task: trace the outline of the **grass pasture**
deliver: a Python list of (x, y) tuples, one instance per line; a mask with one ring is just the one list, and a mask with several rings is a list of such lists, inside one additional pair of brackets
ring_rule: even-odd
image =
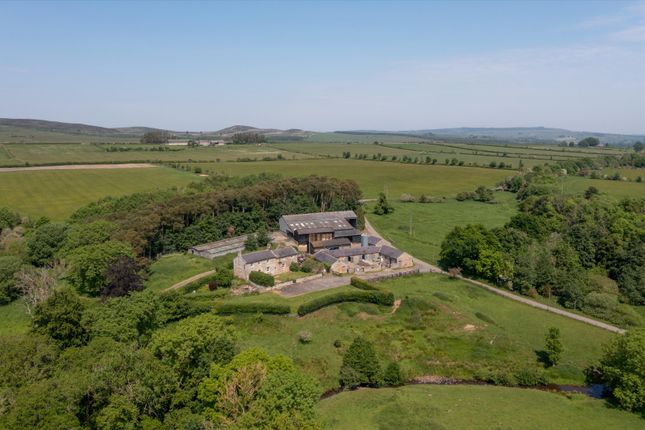
[[(579, 384), (584, 382), (582, 370), (600, 357), (602, 344), (612, 338), (612, 333), (508, 300), (461, 281), (454, 280), (438, 275), (427, 274), (382, 282), (378, 285), (393, 292), (402, 302), (400, 307), (393, 315), (390, 308), (368, 304), (346, 303), (327, 307), (301, 318), (278, 316), (236, 315), (230, 317), (240, 334), (239, 338), (242, 348), (260, 346), (274, 353), (282, 353), (291, 356), (300, 368), (318, 378), (326, 389), (336, 387), (343, 353), (356, 336), (362, 335), (373, 341), (383, 362), (398, 361), (407, 377), (434, 374), (470, 379), (481, 368), (501, 369), (531, 367), (537, 364), (536, 351), (543, 347), (545, 333), (550, 326), (561, 328), (564, 350), (561, 364), (547, 371), (549, 376), (555, 382)], [(289, 299), (272, 294), (224, 299), (223, 300), (266, 301), (291, 304), (293, 310), (301, 302), (320, 295), (331, 294), (340, 289), (335, 289)], [(299, 343), (298, 336), (303, 330), (312, 334), (312, 342), (308, 344)], [(342, 341), (340, 349), (333, 346), (336, 340)]]
[[(269, 145), (233, 145), (189, 148), (177, 146), (165, 151), (154, 151), (150, 149), (159, 147), (156, 145), (126, 144), (115, 145), (78, 143), (76, 144), (4, 144), (0, 146), (0, 166), (15, 166), (53, 164), (76, 163), (147, 162), (179, 162), (200, 161), (210, 162), (225, 161), (234, 161), (245, 158), (253, 160), (261, 160), (266, 157), (275, 158), (280, 155), (286, 159), (296, 159), (317, 157), (313, 155), (305, 155), (298, 153), (285, 151)], [(127, 151), (108, 151), (109, 148), (127, 148)]]
[(175, 253), (162, 256), (152, 263), (150, 267), (150, 274), (148, 278), (145, 282), (145, 287), (152, 290), (159, 291), (163, 290), (177, 283), (193, 276), (213, 269), (216, 266), (214, 262), (204, 258), (187, 254), (179, 253)]
[(515, 172), (505, 170), (462, 167), (431, 166), (359, 160), (330, 159), (320, 160), (301, 160), (246, 163), (214, 163), (190, 164), (194, 166), (201, 166), (204, 172), (219, 173), (235, 176), (242, 176), (264, 172), (280, 174), (292, 177), (313, 175), (328, 176), (344, 179), (354, 179), (359, 185), (365, 198), (376, 198), (379, 192), (387, 191), (389, 198), (394, 199), (405, 193), (416, 195), (425, 194), (453, 197), (459, 191), (472, 191), (480, 185), (492, 186)]
[(645, 183), (622, 181), (616, 181), (600, 179), (593, 179), (577, 176), (568, 176), (563, 183), (563, 190), (565, 194), (581, 194), (591, 186), (595, 187), (603, 194), (616, 199), (645, 197)]
[[(370, 222), (375, 229), (395, 246), (425, 261), (436, 263), (439, 257), (441, 243), (449, 232), (456, 226), (479, 223), (489, 228), (503, 226), (517, 212), (515, 195), (510, 193), (496, 192), (494, 197), (498, 203), (490, 204), (472, 201), (459, 202), (453, 198), (447, 199), (445, 203), (398, 203), (392, 198), (391, 202), (396, 209), (393, 213), (381, 216), (371, 214), (371, 206), (366, 213)], [(410, 224), (413, 228), (410, 234)]]
[(10, 336), (26, 334), (29, 330), (31, 321), (21, 298), (9, 304), (0, 306), (0, 336)]
[(424, 429), (515, 429), (538, 430), (583, 429), (591, 430), (618, 429), (638, 429), (644, 423), (636, 414), (609, 408), (604, 401), (587, 398), (581, 395), (567, 396), (537, 390), (486, 386), (452, 386), (418, 385), (396, 388), (378, 389), (363, 389), (338, 394), (319, 403), (318, 410), (323, 422), (323, 428), (338, 430), (374, 430), (397, 429), (403, 430)]
[(0, 206), (6, 206), (24, 215), (35, 217), (46, 216), (53, 220), (64, 220), (81, 206), (108, 196), (119, 196), (139, 192), (185, 186), (200, 179), (196, 176), (170, 168), (156, 167), (154, 168), (65, 170), (5, 172), (0, 172)]

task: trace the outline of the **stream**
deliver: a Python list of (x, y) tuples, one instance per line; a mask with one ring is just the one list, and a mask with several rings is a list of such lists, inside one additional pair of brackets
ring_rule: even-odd
[[(533, 389), (555, 393), (576, 393), (585, 395), (591, 398), (598, 399), (605, 398), (607, 394), (605, 384), (592, 384), (588, 386), (578, 385), (569, 385), (550, 384), (546, 385), (536, 386), (531, 387), (505, 386), (510, 388)], [(475, 385), (479, 386), (483, 385), (498, 386), (502, 386), (479, 381), (463, 380), (434, 376), (428, 377), (421, 377), (405, 383), (401, 386), (422, 385)], [(326, 391), (321, 397), (321, 400), (332, 397), (344, 391), (342, 388), (337, 388)], [(390, 387), (377, 387), (380, 388), (392, 388)]]

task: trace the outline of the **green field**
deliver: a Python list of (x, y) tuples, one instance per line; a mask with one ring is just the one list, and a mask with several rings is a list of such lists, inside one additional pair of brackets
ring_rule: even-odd
[(644, 421), (635, 414), (610, 408), (601, 400), (590, 399), (581, 395), (566, 396), (537, 390), (486, 386), (444, 386), (419, 385), (385, 389), (363, 389), (339, 394), (319, 402), (318, 410), (326, 429), (342, 430), (431, 429), (496, 429), (555, 430), (569, 429), (606, 430), (633, 429), (642, 428)]
[[(565, 349), (561, 363), (547, 372), (549, 378), (555, 382), (581, 384), (584, 380), (582, 370), (600, 357), (602, 344), (614, 336), (609, 332), (566, 318), (511, 301), (461, 281), (452, 280), (443, 276), (430, 274), (380, 282), (381, 286), (393, 292), (402, 302), (400, 307), (393, 315), (390, 308), (367, 304), (346, 303), (325, 308), (301, 318), (274, 316), (239, 315), (230, 317), (240, 333), (240, 341), (243, 348), (261, 346), (274, 353), (288, 354), (301, 369), (319, 378), (325, 388), (336, 387), (343, 353), (354, 337), (362, 335), (373, 341), (383, 362), (398, 361), (407, 377), (431, 374), (470, 379), (480, 368), (503, 369), (536, 366), (536, 351), (543, 347), (545, 331), (552, 326), (560, 328)], [(300, 302), (319, 295), (332, 294), (339, 289), (288, 299), (273, 294), (221, 299), (240, 301), (265, 301), (290, 304), (293, 310)], [(313, 341), (307, 345), (298, 342), (298, 333), (304, 330), (310, 331)], [(333, 347), (336, 340), (342, 341), (342, 348)]]
[(624, 181), (617, 181), (598, 179), (593, 179), (576, 176), (571, 176), (565, 178), (563, 190), (565, 194), (581, 194), (591, 186), (595, 187), (603, 194), (618, 199), (632, 197), (645, 197), (645, 183), (641, 183)]
[[(191, 148), (172, 145), (168, 151), (152, 151), (151, 148), (157, 148), (159, 145), (122, 144), (118, 145), (96, 144), (2, 144), (0, 148), (0, 166), (12, 166), (75, 163), (145, 162), (175, 162), (202, 161), (206, 162), (231, 161), (246, 158), (253, 160), (261, 160), (266, 157), (275, 158), (279, 155), (287, 159), (312, 158), (316, 155), (307, 155), (281, 150), (268, 145), (233, 145)], [(108, 148), (128, 148), (131, 150), (120, 152), (108, 152)]]
[(613, 176), (616, 173), (618, 173), (623, 177), (628, 179), (635, 180), (640, 177), (645, 180), (645, 168), (606, 168), (601, 171), (602, 176), (603, 175)]
[(46, 216), (53, 220), (62, 220), (68, 217), (81, 206), (108, 196), (120, 196), (137, 192), (185, 186), (200, 179), (196, 176), (170, 168), (156, 167), (154, 168), (66, 170), (38, 171), (0, 172), (0, 206), (7, 206), (23, 215), (34, 217)]
[(416, 257), (429, 262), (436, 263), (439, 257), (441, 243), (449, 232), (456, 226), (479, 223), (490, 228), (504, 225), (518, 211), (514, 193), (496, 192), (495, 197), (497, 204), (490, 204), (472, 201), (466, 201), (460, 202), (452, 198), (443, 203), (398, 203), (392, 200), (395, 210), (392, 214), (380, 216), (371, 214), (371, 207), (366, 211), (368, 219), (375, 229), (395, 246), (410, 253)]
[(354, 179), (358, 183), (365, 198), (376, 198), (379, 192), (387, 191), (389, 197), (393, 199), (404, 193), (418, 195), (424, 193), (432, 195), (453, 197), (457, 192), (474, 190), (479, 185), (493, 185), (516, 172), (505, 170), (478, 168), (415, 165), (387, 162), (333, 159), (323, 160), (303, 160), (245, 163), (214, 163), (196, 164), (207, 172), (241, 176), (264, 172), (280, 174), (287, 176), (302, 176), (313, 175), (328, 176), (344, 179)]
[(189, 278), (195, 275), (211, 270), (215, 267), (215, 263), (204, 258), (180, 253), (175, 253), (162, 256), (152, 263), (149, 270), (150, 274), (145, 283), (146, 288), (157, 291), (163, 290), (181, 281)]

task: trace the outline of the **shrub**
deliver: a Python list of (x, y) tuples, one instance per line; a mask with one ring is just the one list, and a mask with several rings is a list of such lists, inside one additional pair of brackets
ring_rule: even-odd
[(327, 306), (334, 304), (346, 302), (358, 302), (371, 303), (380, 305), (391, 306), (394, 302), (394, 294), (378, 291), (344, 291), (317, 298), (304, 303), (299, 306), (297, 311), (299, 316), (303, 316), (310, 313)]
[(400, 386), (405, 382), (401, 372), (400, 366), (395, 362), (391, 362), (386, 368), (384, 372), (383, 379), (384, 385), (391, 386)]
[(511, 373), (505, 370), (496, 370), (482, 369), (475, 373), (475, 379), (480, 381), (495, 385), (511, 386), (516, 385), (516, 381), (515, 376)]
[(416, 201), (415, 197), (410, 194), (406, 193), (405, 193), (401, 195), (399, 200), (402, 202), (414, 202)]
[(456, 195), (456, 200), (459, 201), (471, 200), (474, 199), (475, 195), (475, 193), (471, 192), (461, 192)]
[(312, 258), (306, 258), (300, 265), (300, 271), (307, 273), (316, 273), (322, 271), (323, 267), (322, 263), (321, 263), (317, 261)]
[(380, 375), (381, 369), (373, 344), (369, 341), (361, 337), (357, 337), (352, 343), (344, 355), (340, 373), (340, 386), (352, 388), (363, 385), (374, 386), (378, 386), (380, 382)]
[(306, 330), (299, 332), (299, 334), (298, 336), (300, 343), (307, 344), (311, 342), (312, 340), (312, 336), (311, 332), (310, 332)]
[(262, 272), (256, 271), (252, 271), (249, 275), (249, 280), (255, 284), (267, 287), (272, 287), (275, 283), (274, 277), (268, 274)]
[(338, 340), (335, 340), (333, 344), (335, 348), (339, 348), (343, 345), (342, 344), (341, 340), (337, 339)]
[(300, 267), (298, 263), (296, 262), (292, 262), (289, 267), (289, 270), (292, 272), (296, 272), (300, 271)]
[(253, 302), (251, 303), (224, 303), (218, 304), (215, 308), (216, 313), (225, 315), (236, 314), (256, 313), (267, 314), (285, 315), (290, 313), (290, 306), (285, 304), (262, 303), (258, 302)]
[(359, 289), (369, 291), (382, 291), (381, 289), (360, 278), (356, 277), (352, 277), (350, 281), (351, 286), (352, 286)]
[(535, 368), (523, 368), (518, 371), (514, 374), (516, 381), (517, 385), (525, 387), (531, 387), (545, 385), (548, 383), (546, 376), (545, 377), (544, 372), (539, 369)]
[(182, 291), (185, 293), (190, 293), (200, 288), (205, 285), (209, 285), (210, 290), (210, 284), (213, 283), (217, 284), (218, 286), (222, 286), (218, 282), (218, 273), (209, 275), (194, 281), (187, 284), (182, 287)]
[(559, 362), (563, 349), (562, 343), (560, 337), (560, 333), (559, 329), (555, 327), (548, 328), (548, 331), (545, 340), (546, 364), (549, 366), (554, 366)]

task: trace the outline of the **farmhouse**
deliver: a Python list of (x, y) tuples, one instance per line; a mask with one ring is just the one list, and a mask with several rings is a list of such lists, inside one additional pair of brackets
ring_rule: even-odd
[(356, 246), (360, 246), (361, 235), (357, 228), (357, 215), (352, 211), (336, 211), (334, 212), (327, 212), (284, 215), (279, 219), (280, 230), (295, 241), (299, 250), (303, 252), (312, 253), (322, 249), (332, 250)]
[(234, 275), (242, 279), (248, 280), (250, 272), (257, 271), (275, 276), (284, 273), (289, 272), (291, 263), (297, 262), (299, 253), (293, 247), (283, 247), (273, 250), (266, 250), (243, 254), (240, 252), (234, 261)]
[(354, 247), (333, 250), (322, 250), (317, 252), (314, 256), (316, 260), (321, 262), (330, 266), (332, 273), (338, 274), (374, 271), (384, 269), (400, 269), (412, 267), (414, 263), (410, 255), (393, 247), (385, 245), (380, 246), (370, 245)]

